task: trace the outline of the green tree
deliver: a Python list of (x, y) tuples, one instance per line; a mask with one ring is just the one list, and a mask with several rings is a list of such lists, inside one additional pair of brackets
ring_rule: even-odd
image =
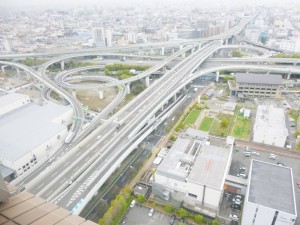
[(214, 221), (213, 219), (212, 225), (220, 225), (221, 224), (216, 218)]
[(179, 222), (178, 225), (185, 225), (185, 223), (183, 222)]
[(104, 70), (104, 74), (107, 75), (111, 75), (112, 73), (109, 69), (105, 68)]
[(169, 203), (165, 206), (165, 210), (168, 214), (169, 213), (173, 212), (174, 209), (172, 204), (170, 203)]
[(232, 57), (243, 57), (243, 53), (242, 53), (239, 51), (236, 50), (232, 52)]
[(227, 118), (223, 118), (221, 122), (221, 126), (224, 128), (228, 127), (228, 122)]
[(185, 209), (181, 208), (177, 210), (178, 215), (182, 218), (189, 216), (188, 215), (188, 213)]
[(300, 135), (300, 130), (296, 130), (295, 134), (295, 138), (296, 137)]
[(142, 204), (145, 202), (145, 197), (143, 195), (139, 194), (137, 197), (138, 202)]
[(194, 216), (196, 223), (201, 224), (203, 221), (203, 216), (201, 215), (195, 215), (195, 218)]

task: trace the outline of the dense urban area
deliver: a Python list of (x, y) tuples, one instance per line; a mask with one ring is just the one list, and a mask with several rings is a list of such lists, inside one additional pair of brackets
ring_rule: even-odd
[(97, 2), (58, 4), (23, 5), (18, 0), (0, 4), (0, 180), (0, 224), (115, 225), (169, 225), (300, 225), (300, 117), (300, 3), (294, 2), (277, 4), (222, 2), (215, 1), (205, 4), (192, 0), (177, 2), (169, 0), (163, 3), (154, 1), (119, 3)]

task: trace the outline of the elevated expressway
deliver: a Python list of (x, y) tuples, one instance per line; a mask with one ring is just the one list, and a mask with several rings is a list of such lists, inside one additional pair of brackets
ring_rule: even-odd
[[(49, 200), (55, 200), (59, 204), (75, 213), (79, 213), (92, 196), (118, 166), (130, 153), (138, 143), (133, 144), (134, 138), (140, 131), (141, 129), (168, 100), (174, 95), (174, 91), (182, 84), (182, 80), (192, 72), (221, 45), (221, 41), (214, 41), (189, 56), (176, 66), (163, 77), (127, 105), (115, 115), (106, 121), (97, 131), (97, 135), (101, 135), (101, 139), (95, 143), (84, 140), (71, 151), (64, 156), (64, 160), (56, 161), (52, 168), (36, 177), (35, 181), (26, 186), (29, 190), (40, 195)], [(38, 77), (45, 82), (45, 73), (43, 73), (43, 78)], [(67, 193), (62, 191), (69, 185)], [(8, 61), (1, 63), (9, 65)], [(49, 81), (46, 86), (53, 81)], [(70, 185), (70, 181), (74, 182)], [(15, 66), (17, 64), (10, 64)]]
[[(136, 98), (103, 124), (96, 133), (102, 137), (89, 151), (83, 146), (76, 151), (67, 153), (78, 159), (76, 161), (68, 156), (62, 162), (58, 162), (49, 172), (42, 175), (34, 185), (29, 188), (29, 191), (36, 193), (46, 199), (51, 200), (55, 199), (58, 204), (70, 210), (74, 209), (81, 202), (80, 207), (73, 213), (79, 213), (82, 208), (116, 168), (130, 153), (134, 149), (136, 145), (132, 145), (133, 138), (164, 104), (174, 95), (170, 95), (173, 89), (180, 85), (182, 79), (193, 71), (222, 44), (220, 41), (215, 41), (197, 51), (180, 63), (165, 75), (143, 92)], [(67, 192), (62, 191), (67, 187), (70, 180), (74, 181), (69, 187)], [(121, 123), (116, 123), (117, 119)], [(80, 175), (80, 179), (75, 179)], [(84, 163), (79, 164), (79, 161)], [(121, 124), (121, 127), (117, 127)]]
[[(86, 203), (91, 197), (92, 193), (97, 192), (97, 188), (92, 189), (93, 191), (88, 187), (92, 186), (96, 187), (102, 185), (97, 185), (96, 177), (101, 177), (99, 183), (103, 179), (110, 174), (107, 168), (111, 168), (110, 166), (118, 165), (122, 160), (116, 160), (116, 161), (112, 159), (113, 156), (108, 157), (105, 152), (101, 153), (103, 158), (99, 160), (99, 164), (93, 169), (94, 173), (89, 173), (86, 175), (86, 179), (80, 178), (85, 182), (77, 182), (74, 187), (69, 187), (66, 191), (57, 198), (55, 198), (55, 202), (61, 206), (73, 211), (74, 213), (78, 213)], [(151, 86), (148, 91), (150, 91), (152, 86), (159, 90), (157, 90), (159, 95), (163, 95), (159, 99), (162, 104), (167, 101), (178, 92), (186, 85), (198, 77), (208, 73), (226, 69), (235, 70), (243, 70), (268, 71), (280, 73), (288, 73), (286, 72), (300, 73), (300, 69), (292, 69), (292, 70), (285, 68), (275, 68), (271, 66), (265, 66), (257, 65), (259, 66), (249, 65), (233, 65), (231, 66), (221, 66), (204, 70), (198, 72), (192, 73), (198, 66), (194, 67), (184, 73), (176, 67), (172, 70), (169, 73), (174, 75), (174, 81), (170, 80), (168, 81), (173, 83), (170, 88), (168, 87), (166, 91), (160, 90), (160, 86), (158, 87), (154, 85)], [(147, 115), (144, 113), (145, 118), (137, 116), (137, 121), (147, 121), (153, 114), (157, 110), (161, 107), (161, 104), (157, 105), (155, 109), (150, 110), (149, 102), (148, 104), (142, 108), (142, 111), (148, 111)], [(126, 139), (124, 140), (119, 131), (116, 133), (121, 136), (119, 140), (123, 144), (125, 141), (125, 149), (128, 145), (126, 143)], [(126, 154), (122, 151), (114, 153), (119, 157), (122, 157), (121, 154)], [(134, 131), (136, 134), (141, 127), (138, 127)], [(128, 137), (132, 137), (132, 131), (131, 133), (127, 133)], [(177, 73), (182, 73), (181, 76), (175, 77)], [(109, 165), (106, 169), (102, 169), (104, 168), (106, 163)], [(121, 112), (116, 115), (120, 118)], [(86, 193), (86, 190), (92, 191), (90, 193)], [(200, 58), (200, 63), (203, 62), (202, 58)], [(127, 106), (133, 110), (135, 109), (130, 106)], [(167, 76), (160, 79), (167, 79)], [(135, 125), (142, 125), (142, 122)], [(217, 46), (212, 52), (217, 50)], [(125, 122), (127, 127), (129, 122)], [(141, 113), (140, 109), (137, 114)], [(138, 97), (135, 101), (139, 101)], [(123, 146), (120, 143), (119, 147)], [(154, 101), (157, 103), (160, 101)], [(108, 162), (106, 161), (108, 158)]]

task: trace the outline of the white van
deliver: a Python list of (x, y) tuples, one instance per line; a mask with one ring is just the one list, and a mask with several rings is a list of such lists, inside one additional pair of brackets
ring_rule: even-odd
[(132, 208), (135, 206), (136, 202), (136, 200), (132, 200), (131, 204), (130, 205), (131, 209)]

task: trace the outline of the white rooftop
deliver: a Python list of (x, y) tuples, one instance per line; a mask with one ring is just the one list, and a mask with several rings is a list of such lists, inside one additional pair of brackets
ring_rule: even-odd
[(3, 95), (0, 98), (0, 108), (5, 106), (11, 104), (11, 103), (21, 99), (28, 98), (28, 96), (23, 94), (15, 93), (11, 93)]
[(17, 110), (11, 112), (4, 115), (0, 117), (0, 157), (12, 161), (16, 160), (49, 139), (62, 130), (66, 129), (65, 126), (51, 122), (54, 119), (60, 115), (70, 110), (70, 108), (65, 106), (49, 103), (43, 106), (36, 105), (32, 103), (28, 103), (30, 104), (25, 105)]
[(198, 155), (190, 174), (188, 178), (188, 182), (191, 182), (208, 186), (222, 191), (226, 175), (230, 162), (231, 153), (231, 149), (227, 147), (222, 147), (211, 145), (203, 145), (199, 154)]
[(268, 136), (281, 137), (285, 137), (288, 135), (288, 131), (286, 127), (285, 120), (284, 109), (280, 108), (277, 108), (270, 106), (259, 105), (257, 109), (256, 119), (255, 121), (254, 128), (254, 132), (258, 131), (270, 135)]

